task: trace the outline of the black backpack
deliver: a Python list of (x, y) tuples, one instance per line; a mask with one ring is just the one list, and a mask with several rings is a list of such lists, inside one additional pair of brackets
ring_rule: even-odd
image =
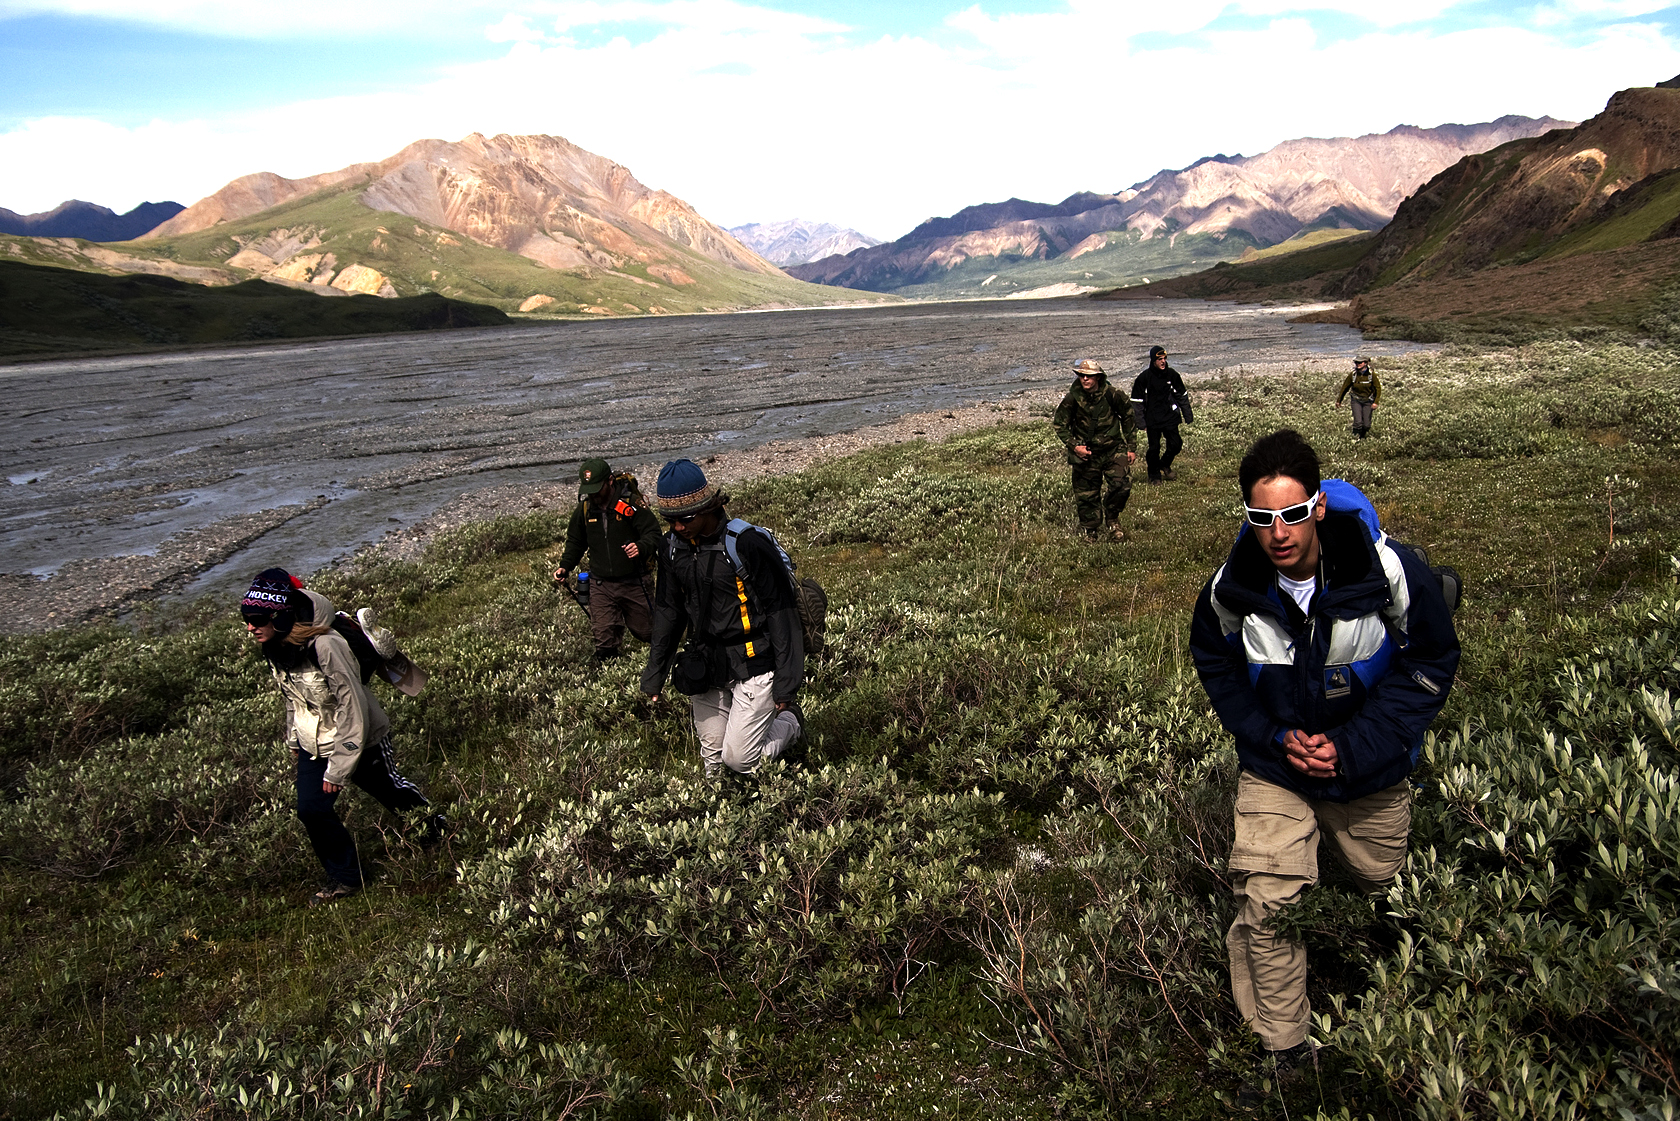
[[(793, 591), (802, 627), (804, 653), (807, 658), (819, 657), (826, 647), (826, 619), (828, 598), (823, 588), (814, 578), (798, 576), (795, 564), (770, 530), (738, 518), (729, 520), (725, 529), (722, 547), (744, 589), (748, 575), (748, 567), (741, 558), (738, 541), (741, 534), (748, 530), (756, 530), (765, 537), (778, 553)], [(675, 557), (677, 539), (673, 533), (666, 536), (668, 559)]]

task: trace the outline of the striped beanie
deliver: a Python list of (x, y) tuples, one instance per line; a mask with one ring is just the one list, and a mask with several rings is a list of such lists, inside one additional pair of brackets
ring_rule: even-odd
[(669, 461), (660, 471), (656, 487), (657, 503), (660, 513), (668, 519), (700, 513), (726, 502), (728, 497), (715, 484), (708, 482), (701, 467), (690, 459)]

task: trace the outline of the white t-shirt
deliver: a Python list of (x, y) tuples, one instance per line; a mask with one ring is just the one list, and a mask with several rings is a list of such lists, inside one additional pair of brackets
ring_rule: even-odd
[(1316, 575), (1303, 580), (1296, 580), (1288, 577), (1279, 572), (1277, 576), (1278, 585), (1295, 600), (1304, 614), (1308, 613), (1311, 600), (1316, 590)]

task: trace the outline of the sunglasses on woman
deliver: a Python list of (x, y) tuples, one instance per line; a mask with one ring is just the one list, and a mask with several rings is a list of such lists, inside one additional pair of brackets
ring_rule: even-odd
[(1310, 518), (1322, 492), (1315, 492), (1310, 498), (1303, 502), (1279, 509), (1258, 508), (1244, 505), (1248, 522), (1257, 527), (1271, 527), (1274, 518), (1280, 518), (1285, 525), (1296, 525)]

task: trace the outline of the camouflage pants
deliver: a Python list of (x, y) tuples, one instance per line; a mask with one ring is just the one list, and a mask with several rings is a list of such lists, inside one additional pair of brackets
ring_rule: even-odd
[[(1072, 483), (1079, 523), (1084, 530), (1101, 529), (1105, 520), (1116, 521), (1128, 502), (1131, 491), (1130, 466), (1126, 451), (1095, 455), (1072, 467)], [(1106, 497), (1102, 492), (1105, 481), (1107, 485)]]

